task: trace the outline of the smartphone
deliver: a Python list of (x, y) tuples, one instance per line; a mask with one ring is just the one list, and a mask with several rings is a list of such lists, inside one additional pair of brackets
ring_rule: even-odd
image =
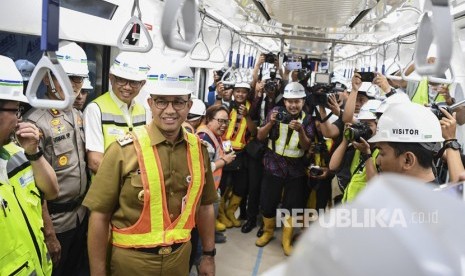
[(373, 82), (373, 81), (375, 77), (375, 73), (373, 72), (356, 72), (361, 75), (361, 78), (362, 82), (371, 82), (369, 83)]
[(302, 69), (302, 62), (287, 62), (286, 69), (290, 71), (293, 70), (298, 70)]

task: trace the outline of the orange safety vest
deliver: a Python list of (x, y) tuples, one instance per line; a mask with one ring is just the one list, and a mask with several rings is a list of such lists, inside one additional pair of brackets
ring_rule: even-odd
[(186, 132), (187, 140), (187, 161), (191, 178), (186, 196), (186, 201), (183, 209), (178, 217), (173, 221), (171, 221), (167, 205), (166, 195), (162, 168), (156, 146), (152, 146), (146, 127), (134, 129), (134, 145), (136, 150), (144, 192), (144, 203), (142, 212), (137, 222), (133, 225), (129, 227), (119, 229), (112, 225), (112, 244), (119, 247), (132, 248), (166, 246), (176, 243), (181, 243), (190, 240), (190, 234), (192, 229), (195, 225), (195, 217), (196, 207), (199, 201), (204, 184), (204, 176), (205, 172), (200, 138), (192, 134)]
[[(229, 117), (231, 121), (226, 132), (223, 137), (224, 140), (231, 140), (231, 144), (234, 150), (242, 150), (246, 145), (245, 136), (247, 128), (247, 122), (245, 117), (242, 117), (241, 122), (240, 120), (240, 125), (236, 132), (234, 132), (236, 122), (237, 118), (237, 111), (236, 109), (232, 109), (231, 113), (230, 111)], [(246, 107), (249, 111), (251, 105), (249, 101), (247, 101), (246, 103)]]
[[(217, 138), (206, 125), (200, 125), (197, 130), (197, 135), (201, 133), (204, 133), (208, 135), (213, 142), (214, 144), (215, 150), (218, 154), (219, 158), (218, 159), (222, 157), (224, 153), (221, 142), (221, 136), (219, 142)], [(221, 180), (223, 168), (217, 168), (213, 173), (214, 185), (215, 183), (215, 189), (218, 189)], [(216, 159), (217, 160), (212, 160), (214, 161), (218, 160)]]

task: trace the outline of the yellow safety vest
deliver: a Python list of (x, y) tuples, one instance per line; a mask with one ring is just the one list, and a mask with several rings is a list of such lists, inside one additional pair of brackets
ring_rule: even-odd
[(195, 134), (193, 133), (195, 133), (195, 129), (190, 124), (186, 122), (184, 122), (183, 121), (182, 126), (187, 132)]
[[(411, 100), (412, 102), (423, 105), (425, 104), (429, 104), (429, 91), (428, 82), (427, 78), (423, 78), (420, 82), (418, 87), (416, 91)], [(444, 96), (438, 93), (434, 101), (435, 102), (446, 102)]]
[[(245, 147), (246, 143), (245, 136), (247, 129), (247, 122), (245, 117), (242, 117), (241, 122), (240, 120), (240, 125), (236, 132), (234, 132), (237, 118), (237, 111), (236, 109), (232, 109), (229, 115), (231, 122), (229, 125), (227, 130), (223, 136), (223, 140), (231, 140), (231, 144), (234, 150), (241, 150)], [(246, 107), (250, 112), (250, 107), (251, 105), (249, 101), (247, 101), (246, 103)]]
[[(213, 141), (215, 149), (216, 154), (217, 152), (218, 159), (222, 157), (224, 153), (222, 146), (216, 137), (206, 125), (200, 125), (197, 130), (196, 134), (204, 133), (209, 136), (209, 138)], [(221, 180), (223, 168), (217, 168), (213, 173), (213, 177), (215, 185), (215, 189), (218, 189)], [(218, 160), (216, 159), (217, 160), (212, 160), (214, 161)]]
[[(359, 165), (361, 160), (360, 157), (360, 151), (356, 150), (351, 164), (350, 171), (352, 176), (348, 185), (344, 191), (344, 193), (342, 201), (343, 203), (350, 202), (366, 187), (366, 168), (367, 167), (363, 166), (363, 170), (355, 171)], [(380, 150), (376, 149), (374, 150), (372, 156), (372, 162), (376, 167), (376, 159)]]
[[(268, 148), (275, 152), (275, 153), (279, 155), (288, 157), (297, 158), (304, 156), (304, 150), (298, 147), (299, 143), (299, 135), (298, 131), (293, 131), (290, 139), (288, 144), (286, 144), (289, 128), (289, 124), (284, 124), (280, 122), (279, 125), (279, 136), (274, 142), (269, 138), (268, 144)], [(301, 112), (301, 116), (298, 120), (301, 124), (306, 116), (305, 112)], [(273, 143), (275, 144), (273, 150)]]
[(101, 111), (101, 116), (102, 130), (104, 138), (104, 149), (106, 150), (111, 143), (117, 140), (117, 138), (138, 127), (146, 125), (146, 119), (145, 110), (143, 106), (139, 104), (135, 104), (131, 113), (132, 122), (127, 122), (121, 110), (114, 101), (111, 97), (110, 93), (108, 92), (93, 101), (98, 105)]
[(0, 231), (2, 236), (0, 246), (0, 275), (51, 275), (52, 271), (52, 263), (45, 242), (44, 234), (42, 231), (43, 226), (41, 198), (35, 183), (31, 165), (25, 156), (22, 149), (13, 143), (3, 146), (11, 156), (7, 164), (7, 171), (10, 184), (6, 184), (0, 183), (0, 210)]
[(119, 247), (147, 247), (166, 246), (190, 240), (191, 229), (195, 226), (195, 217), (196, 207), (200, 198), (204, 183), (204, 174), (205, 174), (201, 142), (199, 138), (193, 134), (187, 133), (187, 161), (189, 168), (191, 179), (186, 196), (186, 202), (182, 211), (178, 218), (173, 221), (170, 218), (167, 204), (163, 174), (156, 146), (152, 146), (149, 136), (145, 127), (134, 129), (134, 145), (136, 150), (144, 191), (144, 205), (141, 215), (136, 223), (129, 227), (119, 229), (112, 225), (112, 244)]

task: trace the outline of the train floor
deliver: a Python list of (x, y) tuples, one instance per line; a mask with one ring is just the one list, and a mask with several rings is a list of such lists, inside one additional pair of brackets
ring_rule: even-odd
[[(281, 229), (276, 229), (275, 234), (275, 238), (268, 244), (264, 247), (260, 248), (255, 245), (257, 229), (257, 227), (249, 233), (245, 234), (241, 232), (241, 228), (232, 228), (228, 229), (224, 232), (227, 237), (227, 242), (222, 244), (216, 244), (217, 254), (215, 258), (216, 268), (216, 275), (221, 276), (254, 276), (259, 275), (274, 266), (284, 261), (288, 258), (284, 254), (281, 245), (281, 238), (282, 234)], [(194, 267), (191, 272), (190, 276), (196, 276), (197, 274)]]

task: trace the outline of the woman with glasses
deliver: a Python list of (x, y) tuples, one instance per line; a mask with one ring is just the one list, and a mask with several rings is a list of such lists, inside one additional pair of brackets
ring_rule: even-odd
[[(230, 122), (227, 108), (221, 105), (214, 105), (207, 109), (205, 117), (206, 123), (197, 129), (197, 134), (200, 138), (208, 143), (207, 149), (209, 153), (213, 174), (215, 184), (215, 188), (219, 191), (219, 187), (223, 168), (226, 165), (231, 163), (235, 158), (235, 152), (233, 151), (227, 154), (226, 155), (223, 149), (223, 142), (222, 137), (226, 130)], [(226, 227), (232, 227), (232, 222), (227, 219), (224, 212), (224, 201), (223, 199), (218, 211), (218, 205), (217, 203), (214, 210), (219, 212), (220, 220), (216, 219), (216, 228), (217, 232), (224, 231)]]

